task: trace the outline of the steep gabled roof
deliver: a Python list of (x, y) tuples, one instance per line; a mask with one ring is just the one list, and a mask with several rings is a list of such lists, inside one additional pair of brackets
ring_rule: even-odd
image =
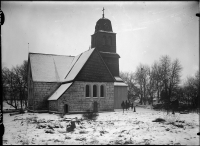
[(115, 80), (109, 69), (101, 56), (98, 50), (92, 49), (93, 50), (87, 60), (82, 67), (82, 68), (76, 76), (74, 80), (79, 81), (96, 82), (114, 82)]
[(56, 55), (48, 54), (30, 53), (29, 52), (29, 56), (31, 67), (33, 81), (50, 82), (60, 82), (65, 76), (69, 70), (71, 68), (69, 68), (74, 58), (73, 56)]
[(87, 61), (90, 56), (94, 50), (96, 48), (92, 48), (94, 49), (91, 49), (80, 54), (81, 55), (76, 56), (72, 64), (70, 65), (72, 66), (69, 72), (66, 76), (64, 80), (66, 82), (68, 82), (74, 80), (74, 79), (80, 71), (84, 65)]
[(93, 48), (78, 55), (74, 57), (74, 56), (55, 55), (51, 54), (45, 54), (33, 53), (29, 53), (30, 62), (31, 66), (32, 75), (33, 77), (33, 81), (50, 82), (69, 82), (73, 80), (80, 71), (90, 56), (94, 50), (94, 48)]

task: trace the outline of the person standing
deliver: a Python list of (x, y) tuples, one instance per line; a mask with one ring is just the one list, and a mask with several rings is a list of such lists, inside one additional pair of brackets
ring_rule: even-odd
[(121, 103), (122, 110), (123, 108), (123, 114), (124, 112), (125, 105), (124, 101)]
[(134, 107), (136, 107), (136, 103), (134, 102), (133, 101), (134, 111), (135, 112), (136, 112), (136, 108)]

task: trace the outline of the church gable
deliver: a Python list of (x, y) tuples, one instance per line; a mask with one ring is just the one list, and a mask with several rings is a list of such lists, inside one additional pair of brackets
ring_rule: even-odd
[(114, 82), (114, 79), (110, 72), (105, 63), (96, 49), (95, 49), (79, 73), (76, 77), (75, 80), (78, 81), (83, 81), (100, 82)]

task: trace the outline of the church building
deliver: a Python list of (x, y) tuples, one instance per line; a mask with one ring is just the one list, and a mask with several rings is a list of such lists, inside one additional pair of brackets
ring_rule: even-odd
[(119, 75), (119, 55), (116, 51), (116, 33), (113, 32), (111, 22), (109, 19), (105, 18), (103, 13), (103, 17), (96, 22), (95, 31), (93, 35), (91, 35), (91, 49), (81, 53), (76, 56), (72, 56), (49, 54), (33, 53), (29, 53), (28, 58), (28, 109), (35, 112), (42, 111), (58, 113), (67, 113), (82, 112), (88, 110), (88, 109), (98, 111), (112, 111), (121, 108), (121, 102), (127, 100), (127, 86)]

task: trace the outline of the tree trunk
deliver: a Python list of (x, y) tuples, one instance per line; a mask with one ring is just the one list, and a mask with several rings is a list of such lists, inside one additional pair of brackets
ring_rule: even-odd
[(145, 81), (143, 86), (144, 88), (144, 95), (143, 93), (144, 97), (144, 105), (146, 105), (146, 96), (145, 91), (146, 93)]
[(23, 108), (22, 103), (22, 93), (20, 88), (20, 98), (21, 110)]
[(140, 85), (141, 97), (140, 103), (142, 106), (143, 100), (143, 96), (142, 85)]

